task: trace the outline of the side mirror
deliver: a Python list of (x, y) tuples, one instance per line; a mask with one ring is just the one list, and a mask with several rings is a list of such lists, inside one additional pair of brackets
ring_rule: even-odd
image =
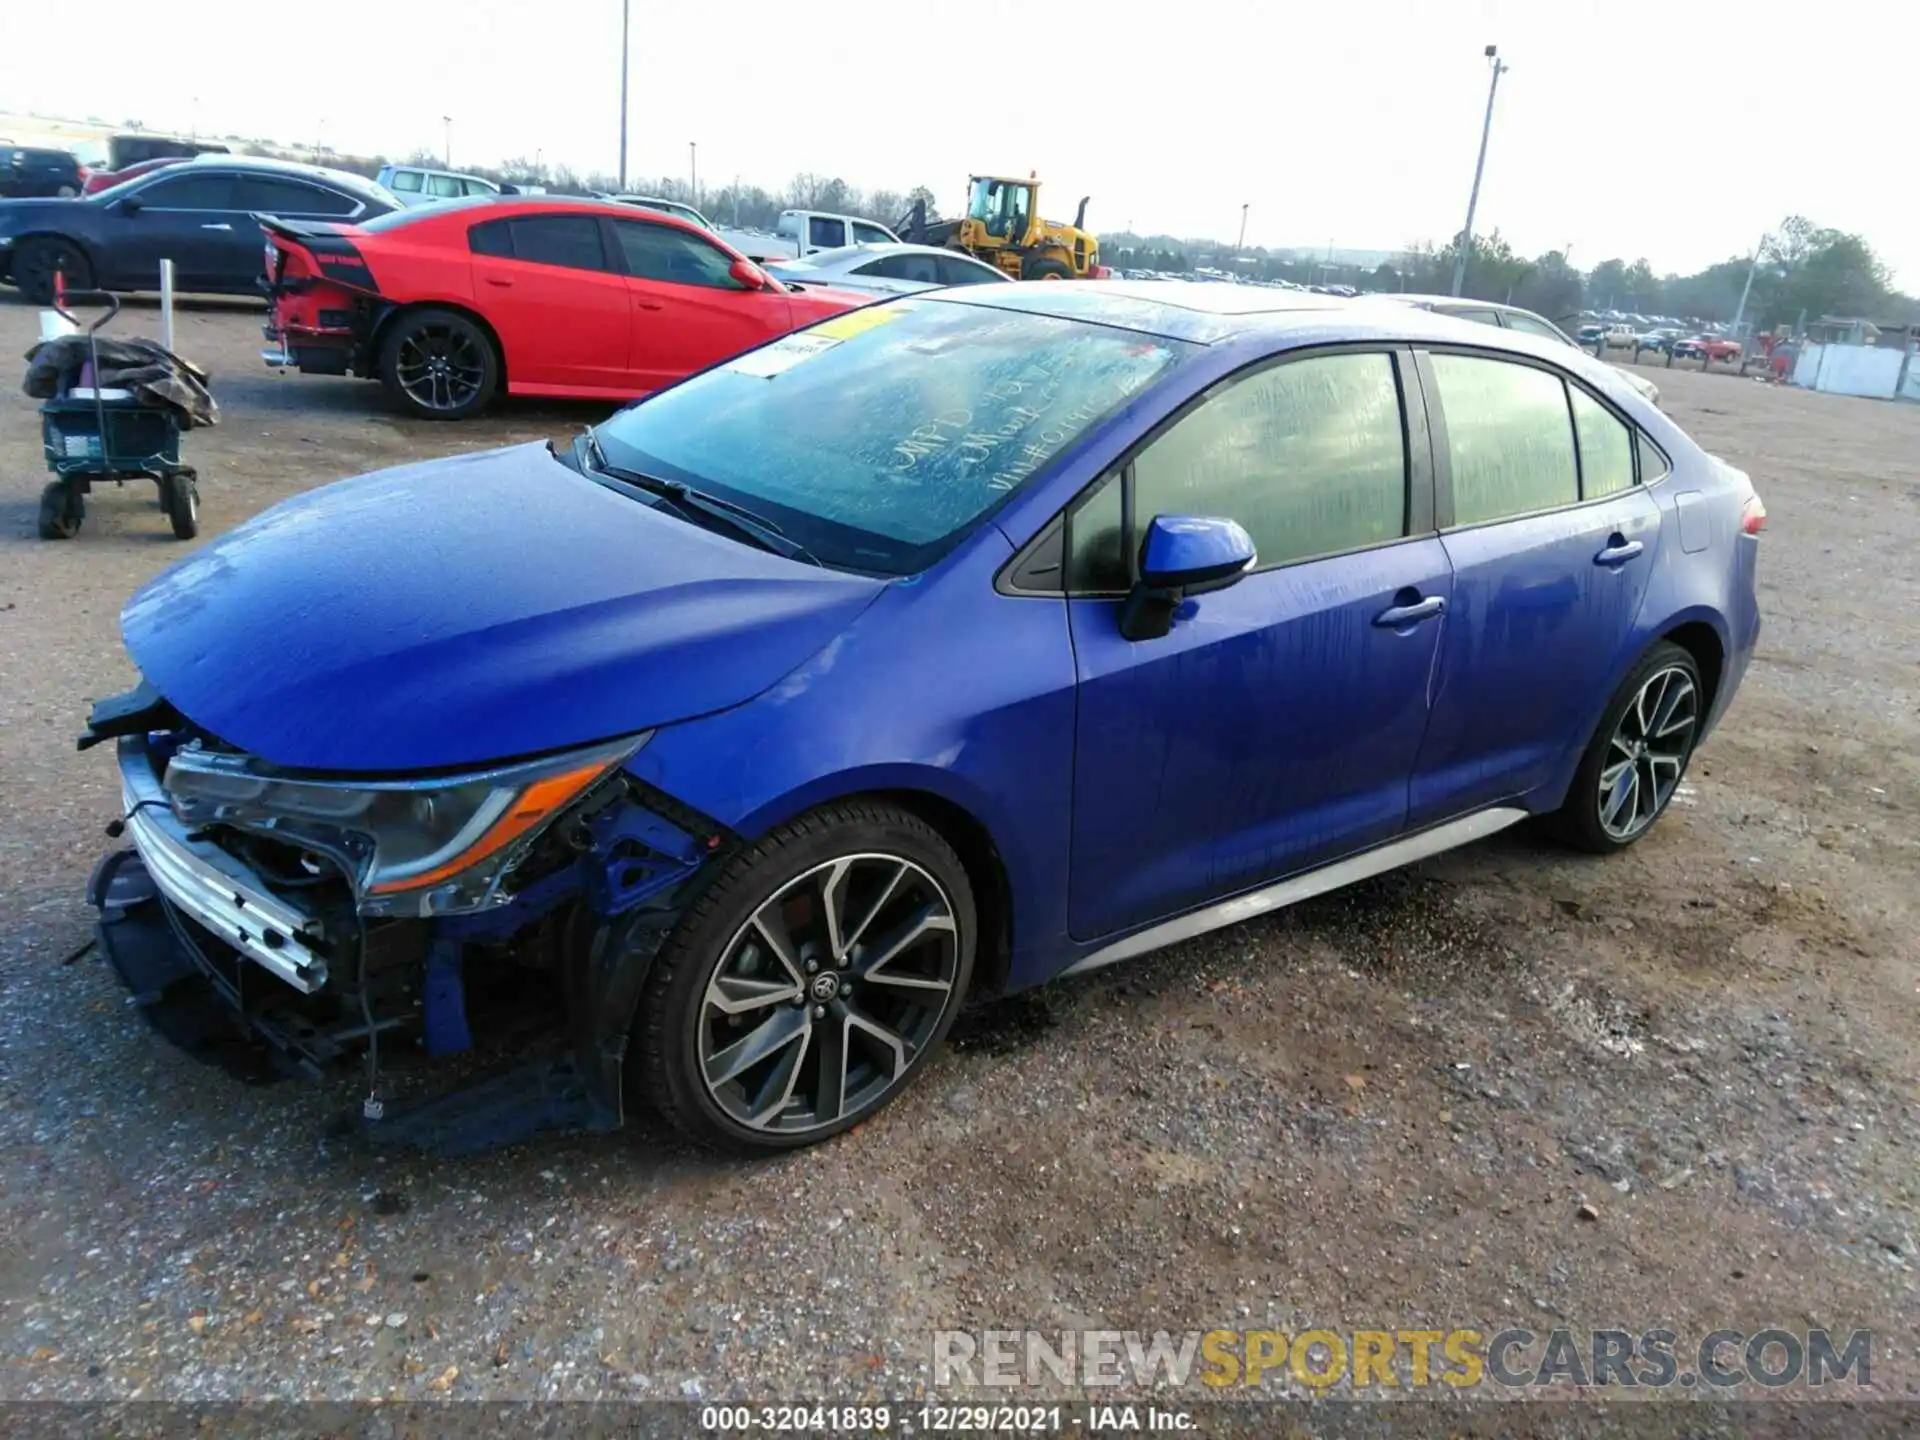
[(729, 269), (730, 277), (744, 288), (755, 290), (760, 290), (773, 288), (770, 278), (751, 261), (744, 258), (734, 260)]
[(1256, 546), (1240, 523), (1226, 518), (1158, 515), (1149, 524), (1141, 553), (1141, 577), (1127, 597), (1120, 619), (1121, 633), (1132, 642), (1159, 638), (1169, 632), (1175, 611), (1186, 598), (1230, 587), (1249, 571), (1257, 559)]

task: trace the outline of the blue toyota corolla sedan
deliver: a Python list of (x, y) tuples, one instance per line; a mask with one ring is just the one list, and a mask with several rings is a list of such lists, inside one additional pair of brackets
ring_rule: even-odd
[(1096, 968), (1466, 843), (1532, 816), (1575, 847), (1610, 853), (1648, 832), (1738, 687), (1759, 632), (1754, 567), (1765, 511), (1746, 475), (1705, 453), (1604, 365), (1558, 344), (1395, 306), (1252, 288), (1119, 283), (974, 287), (860, 309), (739, 356), (621, 412), (568, 445), (523, 445), (353, 478), (275, 507), (147, 585), (122, 616), (140, 685), (95, 707), (82, 743), (116, 742), (129, 847), (107, 855), (91, 882), (104, 949), (150, 1007), (197, 987), (270, 1048), (309, 1067), (391, 1041), (446, 1054), (471, 1043), (476, 995), (503, 971), (534, 975), (558, 1000), (573, 1076), (602, 1124), (645, 1102), (700, 1139), (763, 1151), (819, 1141), (870, 1115), (907, 1085), (968, 1000)]

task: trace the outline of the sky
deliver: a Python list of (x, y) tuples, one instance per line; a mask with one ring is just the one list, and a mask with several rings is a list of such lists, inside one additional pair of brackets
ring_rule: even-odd
[[(1246, 205), (1248, 245), (1396, 249), (1424, 239), (1440, 244), (1462, 225), (1488, 91), (1488, 43), (1512, 66), (1500, 81), (1475, 233), (1497, 230), (1523, 255), (1566, 246), (1581, 269), (1615, 256), (1682, 273), (1745, 252), (1789, 213), (1864, 235), (1908, 291), (1920, 290), (1920, 210), (1904, 166), (1916, 112), (1897, 37), (1916, 38), (1910, 0), (1834, 0), (1788, 8), (1713, 0), (1360, 0), (1342, 4), (1216, 0), (1193, 10), (1138, 0), (1075, 10), (994, 0), (847, 7), (791, 0), (730, 0), (724, 5), (632, 0), (629, 175), (688, 174), (691, 141), (704, 187), (742, 179), (776, 188), (802, 170), (900, 191), (926, 183), (946, 210), (958, 209), (970, 172), (1039, 173), (1045, 213), (1065, 221), (1089, 194), (1088, 228), (1235, 239)], [(26, 110), (396, 154), (450, 142), (455, 167), (526, 155), (612, 173), (618, 158), (621, 0), (327, 0), (323, 6), (192, 0), (158, 24), (150, 0), (88, 0), (86, 34), (139, 37), (138, 43), (74, 46), (73, 11), (61, 6), (12, 6), (0, 52), (0, 111)]]

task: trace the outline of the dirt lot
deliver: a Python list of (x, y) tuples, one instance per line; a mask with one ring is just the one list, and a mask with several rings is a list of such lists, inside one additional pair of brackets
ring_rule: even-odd
[[(840, 1142), (768, 1164), (717, 1163), (650, 1129), (608, 1139), (559, 1139), (458, 1163), (370, 1155), (322, 1137), (326, 1120), (354, 1103), (352, 1082), (248, 1088), (171, 1050), (147, 1031), (95, 956), (81, 890), (118, 800), (107, 757), (71, 747), (87, 701), (129, 682), (115, 618), (131, 589), (181, 554), (148, 490), (98, 495), (77, 541), (42, 544), (32, 534), (41, 472), (34, 405), (12, 389), (0, 402), (0, 685), (0, 1235), (0, 1397), (901, 1397), (925, 1390), (932, 1327), (1480, 1327), (1834, 1328), (1872, 1327), (1875, 1394), (1920, 1395), (1916, 1295), (1920, 878), (1920, 409), (1806, 394), (1679, 368), (1657, 372), (1670, 411), (1702, 441), (1752, 472), (1768, 504), (1761, 652), (1728, 721), (1700, 753), (1682, 802), (1643, 845), (1607, 863), (1569, 857), (1517, 832), (1396, 876), (976, 1015), (909, 1097)], [(210, 305), (182, 316), (180, 348), (212, 368), (226, 424), (191, 438), (209, 535), (292, 493), (367, 468), (573, 429), (599, 410), (509, 407), (484, 423), (447, 428), (398, 420), (362, 382), (274, 376), (258, 363), (258, 312)], [(27, 349), (34, 312), (0, 301), (0, 355)]]

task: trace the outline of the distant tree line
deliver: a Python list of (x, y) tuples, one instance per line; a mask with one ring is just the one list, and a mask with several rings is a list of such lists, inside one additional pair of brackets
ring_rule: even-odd
[[(1734, 319), (1753, 257), (1737, 254), (1690, 275), (1656, 275), (1646, 259), (1609, 258), (1582, 272), (1562, 249), (1522, 258), (1497, 230), (1472, 242), (1462, 294), (1523, 307), (1557, 320), (1600, 309), (1725, 323)], [(1830, 316), (1856, 316), (1884, 323), (1920, 323), (1920, 301), (1894, 290), (1887, 268), (1864, 238), (1794, 215), (1783, 221), (1762, 247), (1744, 317), (1762, 330)], [(1203, 268), (1303, 284), (1346, 284), (1365, 291), (1450, 292), (1460, 237), (1437, 249), (1425, 241), (1370, 269), (1321, 259), (1312, 252), (1251, 247), (1238, 251), (1219, 241), (1122, 232), (1101, 236), (1103, 259), (1111, 265), (1179, 274)], [(771, 229), (784, 208), (816, 209), (857, 215), (892, 227), (906, 217), (917, 201), (925, 201), (929, 220), (940, 214), (931, 188), (862, 190), (839, 177), (803, 171), (778, 190), (739, 182), (697, 190), (684, 177), (629, 178), (625, 190), (694, 205), (718, 225)], [(462, 172), (562, 195), (620, 191), (618, 177), (521, 156), (494, 166), (460, 166)], [(274, 150), (255, 145), (246, 152), (309, 159), (372, 177), (388, 159)], [(439, 156), (419, 149), (396, 162), (439, 168)]]

